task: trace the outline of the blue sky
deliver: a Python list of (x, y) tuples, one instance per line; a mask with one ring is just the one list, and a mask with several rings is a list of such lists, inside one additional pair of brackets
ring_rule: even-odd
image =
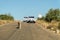
[(45, 15), (46, 15), (46, 14), (50, 8), (55, 8), (53, 9), (58, 8), (60, 8), (60, 0), (0, 0), (0, 14), (7, 13), (11, 13), (12, 16), (14, 16), (14, 18), (20, 20), (21, 18), (22, 20), (24, 16), (33, 16), (37, 17), (39, 15), (37, 14)]

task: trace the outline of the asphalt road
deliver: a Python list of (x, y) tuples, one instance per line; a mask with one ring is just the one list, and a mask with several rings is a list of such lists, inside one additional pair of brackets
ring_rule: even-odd
[(0, 26), (0, 40), (60, 40), (60, 35), (57, 35), (51, 32), (45, 30), (41, 27), (39, 26), (41, 25), (37, 25), (35, 22), (35, 24), (31, 23), (21, 23), (21, 29), (17, 29), (16, 26), (17, 28), (17, 23), (11, 23), (13, 24), (9, 24), (2, 26)]

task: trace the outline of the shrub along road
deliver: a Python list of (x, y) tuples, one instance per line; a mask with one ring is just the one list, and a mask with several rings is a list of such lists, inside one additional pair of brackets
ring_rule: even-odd
[(1, 27), (0, 28), (0, 40), (60, 40), (60, 36), (53, 33), (49, 32), (45, 30), (42, 30), (44, 29), (39, 26), (39, 25), (31, 23), (23, 23), (22, 21), (21, 25), (21, 29), (17, 29), (16, 27), (18, 26), (17, 23), (16, 23), (5, 25)]

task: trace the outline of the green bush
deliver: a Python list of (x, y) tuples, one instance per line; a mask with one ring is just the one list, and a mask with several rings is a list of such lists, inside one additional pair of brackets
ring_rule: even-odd
[(0, 14), (0, 20), (14, 20), (14, 17), (10, 15), (6, 14)]
[(50, 9), (46, 15), (45, 18), (46, 21), (51, 22), (53, 20), (59, 21), (58, 20), (60, 21), (60, 10), (58, 9)]
[(43, 15), (42, 18), (37, 18), (37, 20), (45, 20), (45, 17)]

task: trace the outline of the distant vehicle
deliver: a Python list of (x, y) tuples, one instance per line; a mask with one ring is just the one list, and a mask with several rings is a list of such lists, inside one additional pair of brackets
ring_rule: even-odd
[(35, 23), (36, 21), (34, 18), (34, 16), (29, 16), (27, 22), (28, 23)]
[(23, 22), (31, 23), (35, 23), (36, 21), (34, 18), (34, 16), (27, 16), (29, 17), (24, 17)]

